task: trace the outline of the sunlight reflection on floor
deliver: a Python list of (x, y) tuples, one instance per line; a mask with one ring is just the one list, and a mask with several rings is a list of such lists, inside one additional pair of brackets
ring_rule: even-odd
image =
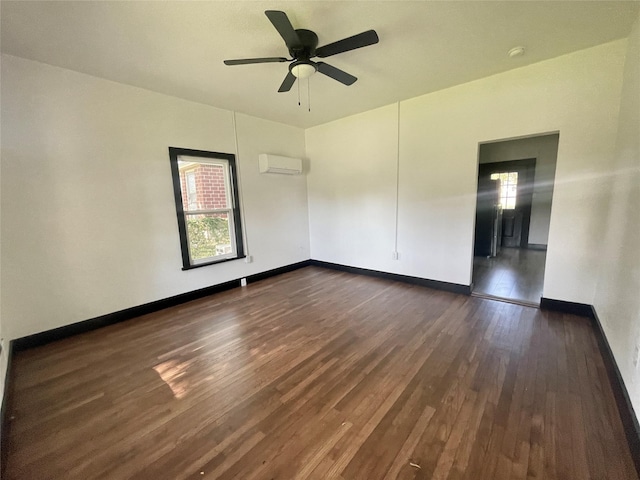
[(177, 399), (181, 399), (188, 393), (189, 387), (189, 382), (185, 377), (191, 362), (179, 362), (176, 360), (169, 360), (154, 367), (153, 368), (164, 382), (168, 385)]

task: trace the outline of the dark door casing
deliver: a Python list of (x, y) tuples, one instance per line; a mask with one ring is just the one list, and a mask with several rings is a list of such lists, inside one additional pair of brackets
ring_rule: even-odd
[(492, 255), (492, 246), (494, 231), (495, 206), (499, 201), (498, 181), (490, 179), (489, 175), (485, 175), (478, 178), (478, 188), (475, 230), (474, 255), (488, 257)]

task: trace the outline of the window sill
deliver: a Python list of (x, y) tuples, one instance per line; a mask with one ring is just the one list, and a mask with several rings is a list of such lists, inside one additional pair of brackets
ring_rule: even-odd
[(247, 255), (242, 255), (236, 257), (210, 261), (210, 262), (203, 263), (186, 266), (183, 266), (182, 269), (184, 271), (207, 266), (218, 264), (231, 261), (239, 260), (247, 257), (245, 256)]

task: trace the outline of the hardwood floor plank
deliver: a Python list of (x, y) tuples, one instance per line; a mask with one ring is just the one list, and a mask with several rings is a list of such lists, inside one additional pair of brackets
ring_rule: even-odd
[(448, 478), (452, 479), (462, 479), (469, 466), (470, 457), (480, 430), (480, 425), (485, 412), (486, 405), (488, 400), (488, 391), (485, 390), (479, 394), (474, 405), (473, 411), (464, 431), (458, 447), (455, 452), (455, 458), (452, 467), (452, 472)]
[(392, 480), (398, 477), (402, 469), (411, 471), (413, 461), (411, 455), (430, 421), (435, 411), (431, 406), (426, 406), (423, 410), (405, 441), (398, 451), (393, 463), (385, 475), (384, 480)]
[(462, 440), (462, 436), (467, 428), (471, 418), (476, 400), (476, 396), (475, 392), (469, 392), (462, 406), (447, 440), (431, 477), (434, 480), (446, 480), (449, 476), (458, 449)]
[(309, 267), (16, 354), (7, 473), (7, 479), (147, 479), (338, 480), (447, 479), (638, 480), (591, 323), (582, 318), (315, 267)]

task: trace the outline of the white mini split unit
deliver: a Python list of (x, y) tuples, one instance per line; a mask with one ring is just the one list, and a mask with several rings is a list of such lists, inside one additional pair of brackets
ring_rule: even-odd
[(260, 173), (270, 173), (292, 175), (302, 174), (302, 160), (298, 158), (292, 158), (269, 154), (259, 154), (259, 169)]

